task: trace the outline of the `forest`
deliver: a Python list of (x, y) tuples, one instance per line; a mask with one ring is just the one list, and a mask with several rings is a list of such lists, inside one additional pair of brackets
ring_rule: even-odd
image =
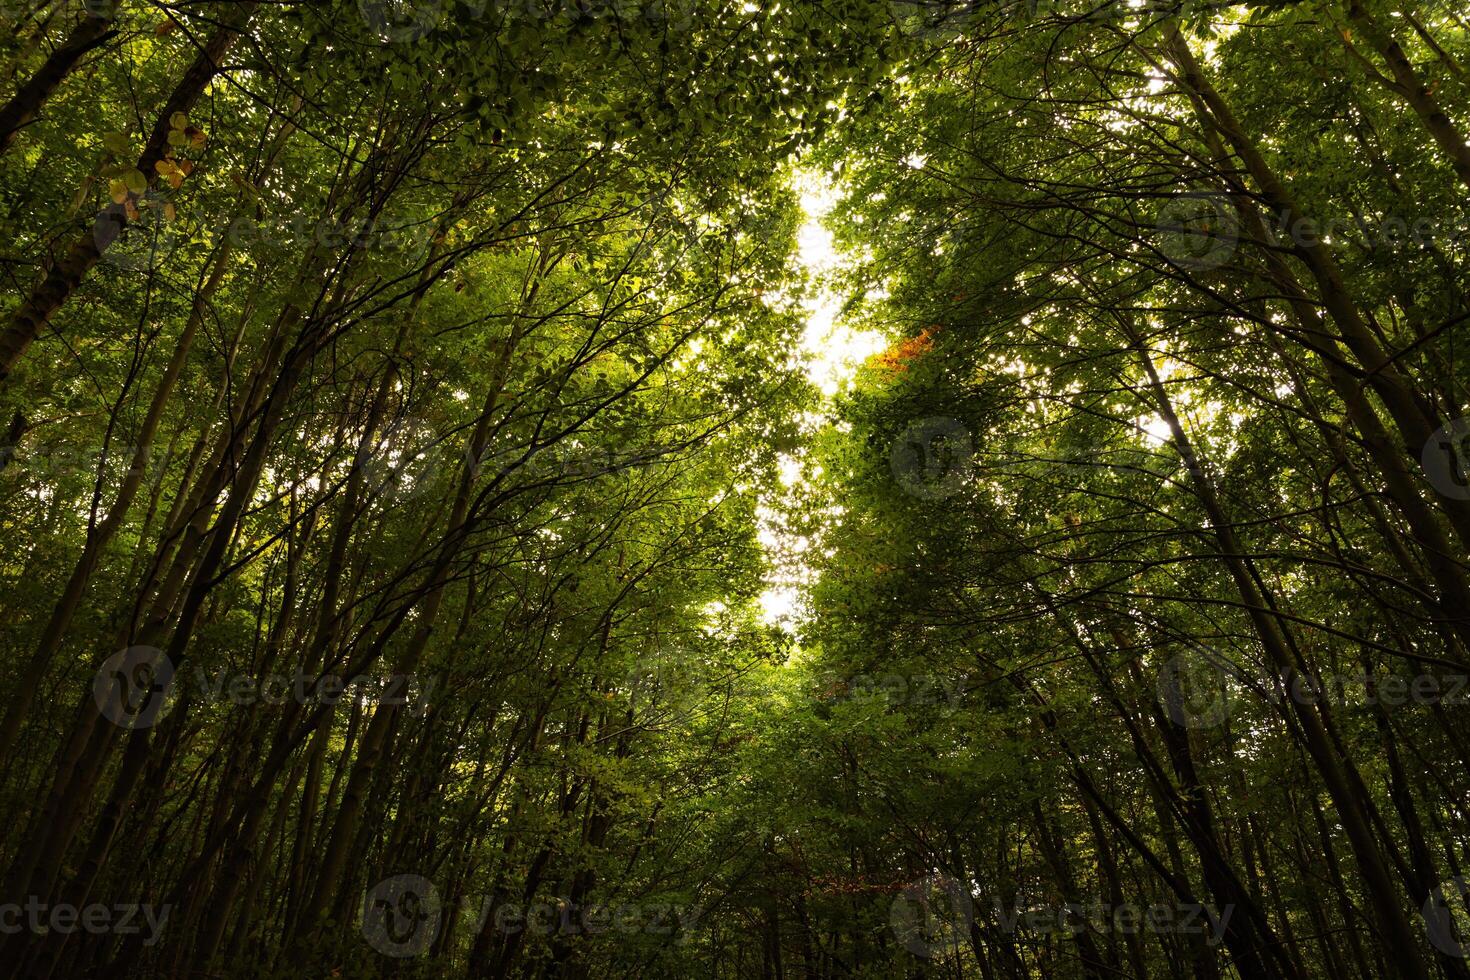
[(357, 978), (1117, 980), (1470, 980), (1470, 8), (1445, 0), (0, 0), (0, 976), (31, 980)]

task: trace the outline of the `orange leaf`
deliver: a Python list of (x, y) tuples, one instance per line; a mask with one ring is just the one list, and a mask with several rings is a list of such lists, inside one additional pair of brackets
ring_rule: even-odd
[(873, 367), (891, 374), (898, 374), (906, 372), (911, 362), (932, 350), (934, 345), (932, 336), (937, 327), (930, 327), (922, 331), (918, 336), (899, 341), (884, 351), (873, 356), (869, 361)]

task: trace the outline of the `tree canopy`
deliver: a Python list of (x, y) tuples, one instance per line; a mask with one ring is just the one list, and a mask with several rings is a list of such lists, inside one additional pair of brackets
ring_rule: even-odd
[(1470, 367), (1455, 353), (1470, 328), (1470, 18), (1441, 0), (282, 0), (18, 0), (6, 8), (0, 117), (0, 622), (0, 969), (15, 977), (1102, 978), (1470, 980)]

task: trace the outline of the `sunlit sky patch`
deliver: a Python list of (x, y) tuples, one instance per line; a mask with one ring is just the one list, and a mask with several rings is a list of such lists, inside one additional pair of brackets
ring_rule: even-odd
[[(831, 399), (847, 384), (864, 361), (887, 347), (890, 340), (878, 331), (855, 329), (840, 318), (841, 299), (828, 280), (830, 274), (843, 268), (845, 257), (836, 249), (833, 235), (822, 223), (842, 195), (824, 174), (804, 172), (793, 179), (806, 220), (798, 232), (797, 264), (815, 280), (815, 287), (804, 301), (806, 323), (801, 346), (804, 369), (823, 395), (822, 413), (808, 420), (809, 428), (831, 423)], [(779, 507), (763, 506), (760, 511), (760, 539), (774, 566), (760, 600), (764, 621), (774, 624), (793, 625), (801, 618), (801, 589), (816, 574), (802, 557), (811, 543), (801, 538), (781, 532), (778, 519)], [(799, 456), (787, 456), (781, 462), (782, 485), (791, 493), (800, 493), (803, 482), (802, 462)]]
[(844, 265), (844, 257), (836, 250), (832, 233), (824, 226), (823, 221), (840, 198), (840, 191), (820, 174), (803, 173), (795, 180), (806, 219), (798, 233), (797, 261), (803, 270), (817, 279), (817, 287), (805, 302), (807, 321), (802, 344), (809, 376), (827, 398), (835, 395), (867, 358), (887, 347), (890, 341), (878, 331), (855, 329), (840, 320), (841, 299), (824, 279)]

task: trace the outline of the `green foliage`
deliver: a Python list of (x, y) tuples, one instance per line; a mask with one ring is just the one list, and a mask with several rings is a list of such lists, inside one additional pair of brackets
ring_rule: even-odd
[[(0, 958), (17, 976), (1076, 977), (1465, 977), (1449, 907), (1465, 859), (1463, 681), (1470, 664), (1470, 505), (1452, 443), (1463, 436), (1470, 37), (1456, 10), (1378, 0), (1235, 5), (511, 0), (145, 5), (17, 7), (1, 48), (12, 93), (0, 111), (0, 211), (9, 292), (0, 307), (1, 638), (0, 867), (6, 893), (50, 907), (121, 901), (169, 911), (162, 934), (32, 928), (0, 936)], [(843, 324), (892, 339), (829, 400), (804, 376), (813, 289), (835, 295)], [(845, 259), (824, 282), (801, 269), (798, 172), (823, 175), (842, 195), (828, 222)], [(1119, 910), (1204, 908), (1217, 931), (1117, 928)], [(762, 601), (784, 576), (801, 578), (807, 614), (787, 629), (762, 616)]]

